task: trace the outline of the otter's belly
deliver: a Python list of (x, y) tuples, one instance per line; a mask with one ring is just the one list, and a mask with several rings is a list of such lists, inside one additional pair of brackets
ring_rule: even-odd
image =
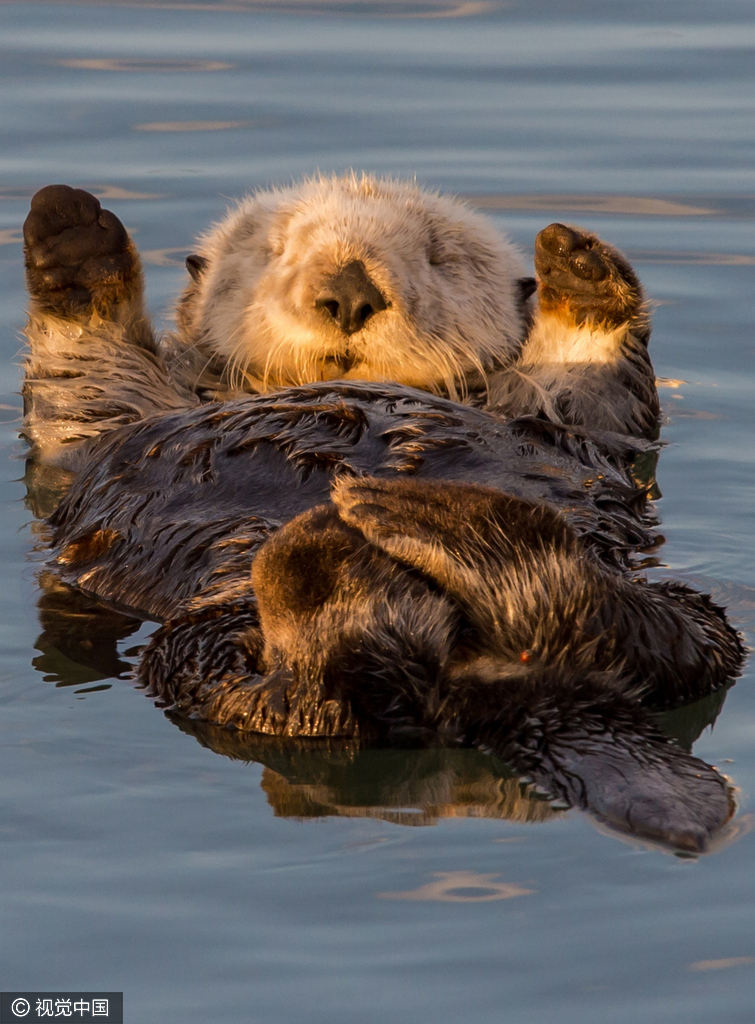
[(171, 617), (182, 602), (213, 589), (247, 585), (251, 559), (268, 534), (309, 507), (327, 501), (333, 474), (412, 475), (485, 485), (557, 507), (606, 562), (619, 563), (652, 539), (642, 518), (643, 498), (622, 468), (636, 451), (634, 443), (609, 435), (591, 437), (528, 418), (503, 422), (479, 410), (394, 384), (319, 382), (311, 385), (152, 418), (107, 436), (53, 518), (59, 569), (66, 579), (95, 594), (159, 618)]

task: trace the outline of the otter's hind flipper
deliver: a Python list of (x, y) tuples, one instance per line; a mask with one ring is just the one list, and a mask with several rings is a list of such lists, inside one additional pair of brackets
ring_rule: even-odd
[(623, 735), (610, 728), (598, 735), (586, 736), (576, 731), (550, 752), (552, 779), (571, 802), (586, 809), (600, 822), (620, 832), (642, 839), (660, 842), (677, 850), (692, 853), (704, 852), (732, 817), (736, 808), (732, 791), (723, 777), (711, 766), (658, 736), (632, 734)]
[[(677, 746), (659, 731), (652, 717), (638, 702), (626, 680), (616, 673), (574, 673), (567, 670), (546, 670), (504, 681), (503, 688), (491, 687), (488, 680), (477, 686), (466, 679), (460, 689), (459, 718), (468, 722), (466, 740), (491, 751), (534, 780), (549, 796), (584, 810), (610, 828), (640, 839), (655, 841), (684, 852), (703, 852), (722, 830), (736, 809), (728, 781), (709, 765)], [(491, 689), (496, 690), (500, 706), (493, 708)]]

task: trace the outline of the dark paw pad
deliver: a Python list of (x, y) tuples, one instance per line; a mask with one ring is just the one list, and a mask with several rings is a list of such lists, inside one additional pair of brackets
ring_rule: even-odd
[(25, 259), (30, 293), (44, 308), (61, 313), (78, 313), (125, 299), (138, 278), (138, 265), (125, 228), (114, 214), (101, 208), (99, 201), (86, 191), (62, 185), (51, 185), (36, 193), (24, 225)]
[(579, 322), (590, 319), (605, 322), (619, 322), (634, 315), (642, 302), (641, 288), (632, 268), (621, 254), (592, 234), (560, 223), (553, 223), (539, 233), (536, 240), (535, 265), (540, 287), (540, 308), (555, 310), (569, 309)]

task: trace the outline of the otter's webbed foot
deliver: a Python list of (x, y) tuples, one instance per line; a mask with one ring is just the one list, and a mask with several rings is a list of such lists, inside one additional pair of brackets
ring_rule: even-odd
[(733, 815), (736, 806), (727, 781), (708, 764), (661, 738), (633, 734), (625, 735), (609, 730), (597, 735), (585, 735), (576, 730), (574, 736), (566, 737), (550, 751), (550, 783), (573, 804), (586, 810), (600, 822), (616, 830), (635, 837), (659, 842), (681, 851), (696, 853), (704, 851)]
[(82, 319), (96, 311), (103, 319), (122, 321), (124, 309), (133, 315), (141, 304), (142, 278), (139, 258), (124, 226), (114, 214), (102, 208), (99, 201), (90, 193), (64, 185), (50, 185), (36, 193), (24, 225), (25, 259), (28, 289), (38, 312), (55, 314), (66, 319)]
[[(624, 750), (620, 757), (612, 743), (601, 754), (572, 748), (569, 757), (562, 755), (561, 771), (568, 772), (572, 780), (577, 779), (589, 809), (598, 820), (613, 828), (642, 838), (659, 841), (682, 851), (695, 853), (704, 851), (733, 815), (735, 808), (733, 797), (725, 780), (709, 765), (669, 743), (658, 743), (653, 750)], [(644, 764), (642, 754), (648, 757)]]
[[(603, 325), (610, 329), (644, 314), (644, 297), (640, 283), (632, 267), (622, 254), (592, 233), (554, 222), (537, 235), (535, 250), (535, 267), (539, 285), (540, 310), (563, 316), (579, 326), (584, 324)], [(646, 327), (649, 334), (649, 322)]]

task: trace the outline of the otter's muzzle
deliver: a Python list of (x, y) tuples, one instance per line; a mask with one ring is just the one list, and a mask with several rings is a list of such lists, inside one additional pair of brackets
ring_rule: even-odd
[(324, 282), (320, 293), (315, 301), (315, 307), (325, 312), (345, 335), (351, 335), (361, 330), (372, 316), (386, 309), (388, 304), (382, 294), (370, 279), (362, 262), (355, 260), (346, 265), (337, 273)]

